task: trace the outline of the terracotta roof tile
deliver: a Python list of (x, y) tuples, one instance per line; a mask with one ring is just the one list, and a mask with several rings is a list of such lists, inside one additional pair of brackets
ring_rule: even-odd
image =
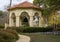
[(29, 2), (26, 1), (24, 2), (13, 6), (8, 9), (9, 10), (17, 8), (35, 8), (39, 9), (39, 7)]

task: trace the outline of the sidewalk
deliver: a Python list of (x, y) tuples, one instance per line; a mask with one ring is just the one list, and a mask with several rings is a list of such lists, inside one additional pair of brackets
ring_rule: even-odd
[(19, 40), (15, 41), (18, 42), (30, 42), (30, 37), (23, 35), (19, 35)]

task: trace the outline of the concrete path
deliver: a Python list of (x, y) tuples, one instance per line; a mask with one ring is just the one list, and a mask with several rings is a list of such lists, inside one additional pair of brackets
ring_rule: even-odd
[(23, 35), (19, 35), (19, 40), (15, 41), (18, 42), (30, 42), (30, 37)]

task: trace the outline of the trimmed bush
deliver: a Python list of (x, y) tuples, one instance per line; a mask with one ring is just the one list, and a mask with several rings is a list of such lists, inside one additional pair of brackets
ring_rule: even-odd
[(56, 27), (55, 30), (56, 31), (60, 31), (60, 28)]
[(1, 28), (0, 33), (0, 42), (16, 42), (14, 41), (18, 40), (19, 37), (18, 36), (16, 31), (15, 30), (11, 30), (7, 29), (8, 30), (2, 30)]
[(27, 28), (24, 27), (9, 27), (6, 29), (10, 29), (15, 30), (19, 33), (25, 31), (23, 30)]
[(4, 25), (0, 25), (0, 29), (3, 29), (4, 27)]
[(60, 24), (57, 24), (56, 27), (56, 31), (60, 31)]
[(37, 27), (33, 28), (35, 27), (29, 27), (31, 28), (24, 29), (23, 33), (24, 32), (28, 33), (26, 32), (30, 33), (37, 32), (48, 32), (53, 30), (54, 29), (50, 28), (45, 27), (47, 28), (41, 27), (43, 28)]
[(53, 30), (55, 31), (60, 31), (60, 24), (55, 24), (50, 26), (55, 29)]
[(14, 28), (10, 28), (10, 29), (14, 29), (15, 30), (19, 33), (28, 33), (39, 32), (46, 32), (53, 31), (53, 28), (49, 27), (18, 27)]

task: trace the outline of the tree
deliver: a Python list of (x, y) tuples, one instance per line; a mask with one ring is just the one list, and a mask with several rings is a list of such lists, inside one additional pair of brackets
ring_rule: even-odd
[(10, 8), (12, 4), (12, 0), (10, 0)]
[(42, 12), (44, 17), (46, 21), (46, 24), (48, 24), (48, 18), (51, 12), (55, 12), (56, 10), (60, 8), (60, 0), (34, 0), (33, 3), (37, 5), (39, 4), (39, 8), (42, 3), (43, 5), (43, 11)]
[(43, 5), (43, 8), (41, 7), (43, 9), (42, 14), (43, 12), (43, 16), (45, 19), (46, 24), (48, 24), (48, 18), (50, 11), (50, 9), (47, 3), (48, 3), (47, 0), (34, 0), (33, 3), (40, 6), (39, 7), (41, 6), (39, 5)]
[(5, 25), (6, 21), (8, 24), (8, 21), (7, 20), (9, 15), (7, 11), (4, 11), (0, 10), (0, 25)]
[(10, 8), (12, 4), (12, 0), (10, 0)]
[(60, 0), (47, 0), (49, 3), (48, 4), (52, 10), (53, 11), (57, 11), (55, 10), (60, 9)]
[(35, 0), (32, 2), (36, 5), (40, 6), (43, 1), (44, 0)]
[(3, 11), (0, 11), (0, 17), (3, 16), (4, 12), (3, 14)]

